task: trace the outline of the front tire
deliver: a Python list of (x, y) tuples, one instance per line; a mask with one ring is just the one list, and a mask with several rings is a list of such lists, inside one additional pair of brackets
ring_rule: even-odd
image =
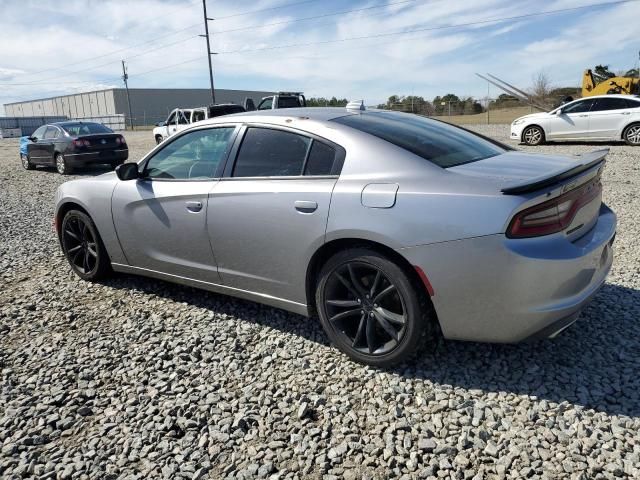
[(540, 127), (534, 125), (525, 128), (522, 135), (522, 140), (526, 145), (535, 146), (539, 145), (543, 143), (545, 139), (544, 132)]
[(322, 326), (330, 339), (340, 350), (356, 361), (373, 366), (388, 367), (404, 361), (417, 351), (420, 343), (429, 326), (428, 309), (424, 293), (416, 290), (414, 284), (402, 268), (378, 252), (365, 248), (356, 248), (340, 252), (330, 258), (321, 270), (316, 290), (316, 304)]
[(157, 146), (159, 144), (163, 141), (163, 137), (160, 135), (156, 135), (155, 138)]
[(57, 170), (59, 174), (63, 175), (67, 175), (71, 173), (71, 167), (69, 166), (67, 161), (61, 153), (57, 153), (55, 156), (56, 171)]
[(631, 146), (640, 146), (640, 124), (632, 124), (626, 128), (624, 132), (623, 137), (626, 143)]
[(21, 154), (21, 161), (22, 165), (25, 170), (31, 170), (35, 169), (35, 165), (32, 164), (27, 154)]
[(106, 277), (111, 271), (110, 260), (93, 221), (87, 214), (78, 210), (71, 210), (65, 214), (62, 223), (60, 237), (63, 251), (74, 273), (84, 280), (94, 281)]

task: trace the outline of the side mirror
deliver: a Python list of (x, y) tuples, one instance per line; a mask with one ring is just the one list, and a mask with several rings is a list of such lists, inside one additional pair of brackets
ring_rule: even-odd
[(118, 166), (117, 166), (115, 170), (116, 174), (121, 181), (125, 181), (132, 180), (139, 178), (139, 174), (138, 165), (135, 163), (124, 163)]
[(558, 116), (559, 116), (563, 114), (563, 110), (564, 109), (560, 108), (556, 110), (555, 115)]
[(36, 142), (37, 140), (37, 138), (32, 136), (27, 137), (28, 140), (32, 142)]

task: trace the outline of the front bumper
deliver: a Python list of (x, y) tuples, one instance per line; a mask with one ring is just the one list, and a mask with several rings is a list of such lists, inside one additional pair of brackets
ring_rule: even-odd
[(525, 125), (524, 123), (516, 125), (512, 124), (511, 123), (510, 132), (510, 138), (511, 140), (515, 140), (519, 142), (522, 140), (522, 133), (524, 129)]
[(488, 342), (511, 343), (542, 336), (552, 336), (573, 322), (580, 311), (595, 295), (605, 281), (613, 260), (612, 246), (616, 228), (616, 216), (608, 207), (602, 204), (597, 222), (589, 232), (577, 240), (569, 241), (563, 233), (530, 239), (509, 239), (501, 234), (402, 249), (398, 250), (411, 264), (422, 267), (433, 287), (434, 293), (432, 299), (444, 336), (451, 339)]
[(118, 149), (89, 152), (69, 153), (63, 155), (65, 159), (72, 167), (81, 167), (86, 165), (97, 164), (122, 163), (128, 159), (128, 148), (123, 149)]

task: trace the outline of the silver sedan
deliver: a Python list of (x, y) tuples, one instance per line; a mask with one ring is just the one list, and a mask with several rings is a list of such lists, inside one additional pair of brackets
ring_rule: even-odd
[(198, 123), (155, 148), (137, 163), (122, 164), (115, 172), (62, 184), (56, 195), (55, 224), (60, 244), (73, 270), (83, 279), (96, 280), (114, 271), (143, 275), (256, 301), (320, 320), (332, 343), (355, 360), (384, 367), (405, 360), (440, 330), (444, 338), (488, 342), (516, 342), (528, 339), (553, 337), (575, 321), (581, 309), (594, 297), (611, 267), (617, 217), (602, 201), (601, 175), (607, 150), (575, 157), (549, 156), (523, 153), (460, 128), (417, 116), (383, 111), (314, 108), (278, 110), (226, 116)]

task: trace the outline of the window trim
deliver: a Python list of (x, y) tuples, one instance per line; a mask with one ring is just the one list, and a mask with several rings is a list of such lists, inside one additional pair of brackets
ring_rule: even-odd
[[(241, 124), (223, 124), (207, 125), (185, 129), (170, 137), (165, 141), (158, 145), (152, 150), (142, 159), (137, 163), (140, 174), (139, 180), (151, 182), (204, 182), (220, 180), (231, 154), (234, 150)], [(158, 153), (183, 136), (197, 131), (218, 129), (219, 128), (232, 128), (234, 129), (229, 140), (231, 147), (227, 153), (226, 157), (222, 158), (215, 170), (213, 177), (205, 179), (180, 179), (158, 178), (143, 176), (149, 161)]]
[[(304, 179), (309, 180), (318, 179), (339, 178), (341, 172), (343, 167), (346, 154), (346, 150), (341, 146), (321, 136), (302, 130), (286, 126), (253, 122), (248, 122), (242, 124), (234, 145), (230, 152), (221, 180), (233, 181), (250, 180), (297, 180)], [(257, 128), (274, 130), (287, 132), (310, 138), (311, 141), (307, 150), (300, 175), (294, 176), (254, 176), (234, 177), (233, 173), (238, 157), (240, 149), (249, 128)], [(314, 141), (318, 141), (324, 143), (336, 150), (331, 175), (304, 175), (304, 173)]]

